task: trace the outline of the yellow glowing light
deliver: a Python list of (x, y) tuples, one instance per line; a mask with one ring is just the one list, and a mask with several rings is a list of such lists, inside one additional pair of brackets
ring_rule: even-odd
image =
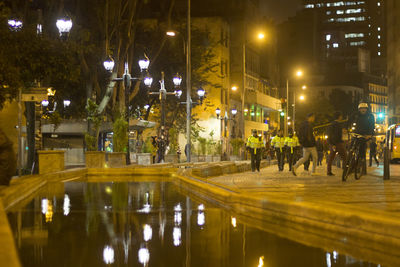
[(259, 262), (258, 267), (263, 267), (264, 265), (264, 256), (262, 256), (259, 258)]
[(303, 76), (303, 71), (302, 70), (298, 70), (296, 73), (296, 76), (300, 77)]
[(57, 91), (52, 89), (54, 88), (49, 87), (51, 88), (47, 88), (47, 95), (50, 96), (54, 96), (56, 92)]
[(259, 33), (258, 34), (258, 39), (264, 39), (265, 38), (265, 34), (261, 32)]
[(304, 85), (302, 87), (303, 90), (307, 89), (307, 87), (308, 86)]
[(303, 95), (302, 95), (298, 98), (301, 100), (305, 100), (305, 96)]
[(110, 186), (106, 186), (105, 188), (105, 192), (108, 194), (111, 194), (112, 192), (112, 190)]
[(246, 112), (247, 114), (248, 110), (247, 108), (243, 110), (245, 111), (243, 112)]
[(326, 135), (323, 137), (326, 139), (328, 139), (328, 136)]
[(231, 219), (231, 223), (234, 228), (238, 227), (237, 226), (237, 222), (235, 217), (232, 217)]
[(47, 210), (45, 214), (46, 222), (52, 222), (53, 212), (53, 206), (51, 201), (49, 199), (48, 203)]
[(231, 90), (232, 88), (232, 91), (237, 91), (238, 87), (236, 86), (232, 86)]
[(286, 123), (289, 125), (291, 125), (291, 122)]

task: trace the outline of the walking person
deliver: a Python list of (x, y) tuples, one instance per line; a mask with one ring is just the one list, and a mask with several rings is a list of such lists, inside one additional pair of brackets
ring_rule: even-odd
[(332, 164), (334, 160), (337, 153), (338, 153), (340, 157), (344, 162), (345, 160), (345, 146), (344, 142), (342, 138), (343, 136), (342, 132), (343, 126), (341, 122), (343, 118), (342, 113), (338, 111), (334, 113), (334, 121), (332, 121), (330, 126), (328, 129), (328, 142), (330, 146), (329, 159), (327, 165), (327, 174), (328, 176), (332, 176), (334, 175), (331, 170), (332, 170)]
[(279, 171), (283, 171), (284, 167), (284, 163), (285, 153), (284, 154), (285, 139), (283, 135), (283, 130), (279, 130), (277, 135), (273, 138), (271, 144), (274, 148), (276, 153), (276, 155), (278, 162), (278, 167)]
[(295, 137), (292, 130), (289, 130), (289, 134), (288, 137), (285, 138), (285, 146), (287, 158), (289, 166), (289, 171), (293, 170), (292, 169), (292, 166), (294, 163), (296, 155), (296, 149), (299, 144), (298, 145), (298, 140), (296, 136)]
[(292, 170), (292, 174), (296, 177), (296, 170), (299, 166), (305, 162), (312, 156), (313, 160), (312, 173), (312, 175), (317, 175), (316, 172), (317, 154), (315, 137), (314, 136), (312, 125), (315, 120), (315, 113), (311, 113), (307, 115), (307, 120), (302, 123), (299, 132), (299, 141), (300, 143), (303, 147), (303, 157), (293, 166)]
[(377, 159), (377, 146), (376, 139), (374, 136), (371, 141), (369, 145), (370, 149), (369, 166), (370, 168), (372, 165), (372, 159), (374, 158), (375, 161), (377, 165), (378, 168), (379, 166), (379, 161)]
[(253, 130), (253, 135), (248, 138), (247, 141), (246, 146), (249, 151), (251, 155), (251, 165), (252, 171), (253, 173), (257, 169), (258, 173), (260, 170), (260, 165), (262, 150), (264, 146), (264, 143), (262, 137), (257, 135), (257, 130)]
[(317, 162), (317, 166), (322, 166), (323, 154), (324, 153), (323, 144), (321, 138), (318, 138), (316, 142), (317, 156), (318, 154)]

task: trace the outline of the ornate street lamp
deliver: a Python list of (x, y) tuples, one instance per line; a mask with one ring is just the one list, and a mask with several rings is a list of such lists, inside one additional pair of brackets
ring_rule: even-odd
[(200, 101), (200, 104), (202, 104), (205, 96), (205, 91), (204, 89), (200, 87), (197, 91), (198, 96)]
[(149, 67), (150, 62), (148, 58), (144, 59), (139, 60), (138, 64), (139, 64), (140, 69), (143, 73), (143, 71), (147, 71)]
[(237, 113), (237, 109), (235, 108), (234, 107), (231, 111), (231, 113), (233, 116), (234, 117), (235, 117)]
[(59, 31), (60, 35), (60, 37), (64, 38), (68, 37), (68, 36), (73, 24), (71, 19), (67, 16), (64, 17), (57, 20), (56, 25)]
[(146, 76), (144, 79), (144, 81), (143, 81), (146, 86), (150, 88), (152, 84), (153, 80), (154, 79), (150, 76)]
[(115, 64), (113, 58), (110, 56), (108, 56), (106, 60), (103, 63), (104, 68), (109, 72), (112, 72)]
[(175, 77), (173, 78), (173, 82), (175, 86), (175, 87), (179, 87), (180, 86), (182, 81), (182, 77), (177, 73)]
[(10, 30), (14, 31), (18, 31), (18, 30), (22, 29), (23, 25), (23, 22), (21, 20), (17, 19), (16, 19), (12, 18), (14, 19), (10, 19), (9, 18), (8, 23)]
[(217, 108), (215, 112), (216, 112), (217, 118), (218, 120), (219, 118), (219, 117), (221, 113), (221, 112), (220, 108)]

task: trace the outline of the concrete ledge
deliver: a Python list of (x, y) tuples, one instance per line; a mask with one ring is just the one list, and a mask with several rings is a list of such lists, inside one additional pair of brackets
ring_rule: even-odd
[(12, 232), (8, 222), (7, 215), (5, 211), (1, 202), (0, 203), (0, 257), (0, 261), (2, 266), (13, 267), (20, 267), (21, 265), (19, 259)]
[[(241, 161), (231, 162), (227, 161), (225, 162), (205, 163), (192, 165), (192, 175), (202, 178), (206, 178), (218, 176), (222, 175), (248, 171), (251, 170), (251, 161)], [(261, 161), (260, 167), (262, 168), (266, 167), (270, 165), (270, 163), (266, 161)]]
[(243, 193), (196, 177), (191, 177), (189, 169), (177, 172), (178, 184), (193, 194), (219, 204), (237, 214), (239, 220), (244, 221), (255, 227), (310, 246), (320, 247), (330, 251), (337, 250), (339, 254), (344, 253), (386, 266), (397, 266), (400, 261), (400, 218), (386, 216), (382, 213), (364, 209), (355, 209), (342, 204), (299, 202), (271, 197), (266, 197)]
[(61, 150), (41, 150), (37, 152), (38, 154), (39, 170), (39, 174), (51, 173), (52, 172), (63, 171), (65, 168), (65, 151)]

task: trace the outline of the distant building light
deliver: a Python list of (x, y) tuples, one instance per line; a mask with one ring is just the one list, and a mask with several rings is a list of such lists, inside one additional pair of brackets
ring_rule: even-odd
[(378, 55), (379, 56), (381, 56), (381, 52), (379, 50)]
[(304, 6), (306, 7), (304, 8), (314, 8), (314, 4), (308, 4)]
[(381, 39), (381, 37), (382, 36), (378, 35), (378, 39)]
[(333, 48), (338, 48), (339, 46), (339, 44), (337, 43), (333, 43)]
[(381, 27), (378, 27), (378, 31), (381, 31)]
[(326, 41), (330, 41), (331, 39), (331, 34), (326, 34)]
[(377, 2), (377, 6), (381, 6), (381, 3), (379, 2)]

